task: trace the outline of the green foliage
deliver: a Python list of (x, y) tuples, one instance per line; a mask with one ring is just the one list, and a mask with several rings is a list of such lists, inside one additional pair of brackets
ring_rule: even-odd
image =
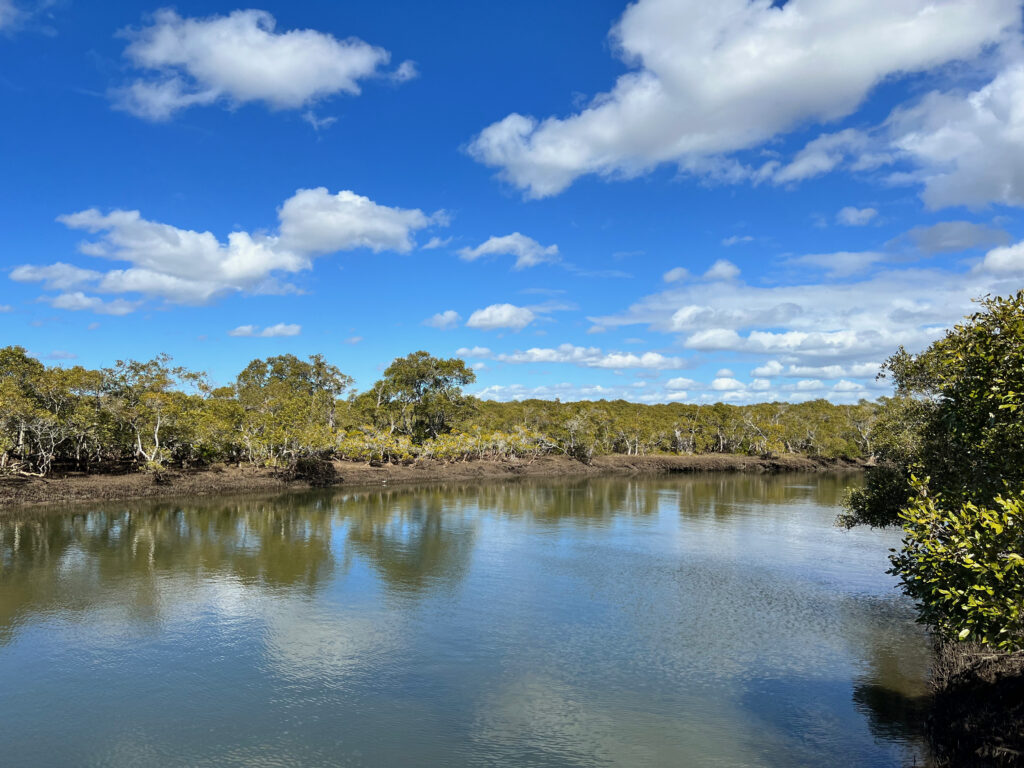
[(377, 428), (409, 436), (415, 443), (447, 433), (471, 411), (471, 402), (462, 392), (461, 387), (474, 382), (476, 378), (474, 372), (459, 358), (442, 359), (433, 357), (422, 350), (393, 361), (384, 372), (384, 377), (374, 384), (373, 388), (359, 398), (358, 405)]
[(892, 558), (893, 572), (900, 577), (906, 592), (917, 600), (922, 621), (936, 629), (944, 637), (979, 643), (1010, 651), (1024, 649), (1024, 559), (1024, 500), (1019, 493), (1012, 496), (997, 496), (989, 506), (979, 506), (969, 501), (957, 504), (924, 495), (924, 485), (916, 484), (919, 495), (900, 514), (905, 533), (902, 550)]
[[(850, 497), (846, 521), (875, 525), (899, 525), (899, 511), (912, 494), (909, 479), (912, 474), (928, 478), (931, 491), (950, 499), (987, 504), (1007, 486), (1024, 482), (1024, 412), (1019, 408), (1024, 400), (1024, 291), (1007, 298), (990, 298), (980, 301), (982, 308), (920, 354), (914, 356), (901, 349), (886, 362), (884, 369), (897, 386), (897, 396), (884, 401), (871, 435), (881, 468), (870, 473), (867, 489)], [(878, 472), (891, 475), (883, 480), (870, 477)], [(903, 488), (897, 492), (898, 475), (903, 477)]]
[(448, 462), (481, 459), (533, 458), (550, 451), (588, 462), (600, 454), (686, 454), (716, 452), (762, 455), (798, 453), (828, 457), (864, 457), (871, 448), (867, 436), (878, 407), (866, 401), (854, 406), (834, 406), (822, 400), (798, 404), (764, 403), (749, 406), (681, 404), (640, 405), (622, 400), (562, 403), (558, 401), (486, 402), (465, 395), (461, 388), (476, 378), (461, 359), (438, 359), (420, 351), (394, 361), (370, 390), (356, 396), (348, 394), (353, 380), (318, 354), (304, 360), (289, 354), (251, 361), (229, 387), (210, 388), (204, 374), (176, 366), (165, 354), (148, 361), (120, 361), (106, 369), (46, 367), (20, 347), (0, 348), (0, 472), (47, 474), (55, 466), (89, 471), (109, 467), (184, 467), (243, 461), (290, 470), (302, 458), (404, 463), (424, 459)]
[[(847, 496), (847, 513), (839, 518), (841, 524), (902, 525), (905, 532), (903, 549), (892, 558), (893, 569), (918, 604), (922, 620), (948, 640), (968, 640), (1006, 649), (1024, 648), (1024, 630), (1020, 613), (1024, 597), (1024, 572), (1021, 568), (1024, 522), (1019, 491), (1024, 481), (1024, 291), (1006, 298), (985, 298), (977, 311), (920, 354), (912, 355), (901, 348), (884, 365), (897, 387), (897, 396), (885, 401), (870, 436), (881, 463), (868, 473), (865, 487)], [(929, 478), (922, 484), (915, 477)]]
[(333, 449), (340, 399), (353, 380), (318, 355), (311, 356), (307, 363), (290, 354), (251, 362), (238, 376), (235, 386), (235, 394), (242, 411), (240, 430), (247, 458), (253, 463), (277, 465), (282, 459), (327, 452)]

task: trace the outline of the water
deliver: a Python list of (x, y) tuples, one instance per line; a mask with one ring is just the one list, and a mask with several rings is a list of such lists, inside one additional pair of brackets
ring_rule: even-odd
[(4, 766), (707, 766), (901, 766), (922, 763), (914, 701), (925, 689), (929, 645), (885, 568), (896, 533), (837, 530), (832, 524), (845, 480), (831, 477), (714, 475), (666, 479), (531, 483), (367, 492), (328, 491), (257, 499), (231, 498), (110, 504), (71, 514), (34, 515), (0, 522), (0, 763)]

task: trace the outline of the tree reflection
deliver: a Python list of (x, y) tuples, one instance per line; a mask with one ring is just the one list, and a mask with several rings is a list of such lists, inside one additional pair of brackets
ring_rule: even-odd
[(274, 590), (298, 590), (312, 596), (355, 556), (365, 558), (389, 590), (420, 594), (436, 583), (455, 588), (468, 571), (482, 518), (525, 518), (535, 526), (604, 526), (614, 519), (652, 517), (668, 504), (677, 506), (681, 514), (724, 514), (742, 504), (834, 503), (847, 480), (818, 476), (765, 476), (728, 474), (646, 479), (617, 478), (502, 482), (351, 492), (340, 489), (263, 498), (193, 499), (186, 502), (139, 502), (105, 507), (83, 514), (44, 514), (0, 521), (0, 642), (9, 642), (14, 628), (31, 613), (62, 611), (74, 616), (104, 605), (118, 605), (143, 622), (160, 619), (166, 576), (193, 581), (226, 577), (241, 585)]

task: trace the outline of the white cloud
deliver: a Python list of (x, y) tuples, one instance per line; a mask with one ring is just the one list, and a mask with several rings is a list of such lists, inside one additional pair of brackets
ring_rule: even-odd
[(734, 279), (740, 274), (740, 270), (736, 265), (729, 261), (724, 259), (719, 259), (704, 273), (703, 278), (707, 280), (719, 280), (726, 281)]
[(460, 348), (456, 350), (456, 355), (460, 357), (473, 357), (486, 358), (491, 355), (491, 351), (488, 347), (475, 346), (471, 348)]
[(893, 162), (893, 158), (887, 155), (869, 152), (872, 142), (867, 134), (855, 129), (846, 129), (837, 133), (823, 134), (808, 142), (793, 158), (787, 165), (779, 167), (776, 161), (769, 162), (762, 168), (761, 175), (772, 180), (776, 184), (785, 184), (801, 181), (830, 172), (846, 161), (849, 156), (856, 154), (861, 158), (857, 166), (857, 170), (866, 170)]
[(351, 345), (355, 345), (361, 343), (365, 338), (361, 336), (352, 336), (345, 339), (345, 343)]
[(301, 332), (301, 325), (295, 324), (278, 323), (261, 329), (257, 326), (251, 325), (245, 325), (239, 326), (228, 332), (228, 335), (234, 337), (255, 337), (264, 338), (287, 337), (298, 336)]
[(866, 271), (872, 266), (886, 258), (884, 254), (877, 252), (848, 252), (842, 251), (828, 254), (810, 254), (797, 257), (786, 260), (786, 264), (806, 266), (825, 270), (830, 276), (843, 277)]
[[(376, 75), (390, 60), (389, 52), (355, 38), (340, 40), (328, 34), (309, 29), (277, 32), (275, 17), (263, 10), (237, 10), (224, 17), (184, 18), (165, 8), (154, 14), (149, 25), (122, 32), (130, 41), (124, 53), (136, 68), (150, 72), (114, 92), (116, 106), (149, 120), (164, 120), (186, 107), (225, 102), (228, 106), (259, 101), (274, 109), (299, 109), (336, 94), (359, 94), (359, 81)], [(407, 79), (414, 71), (407, 62), (394, 74), (397, 80)]]
[(447, 310), (436, 314), (429, 318), (423, 321), (423, 325), (444, 330), (456, 327), (461, 320), (461, 316), (454, 310)]
[(858, 208), (851, 206), (846, 206), (839, 210), (836, 216), (837, 222), (845, 226), (857, 227), (866, 225), (877, 217), (878, 211), (873, 208)]
[(743, 244), (751, 242), (755, 239), (749, 235), (733, 235), (722, 240), (721, 243), (723, 246), (730, 247), (739, 244)]
[(5, 305), (0, 305), (0, 313), (5, 313), (12, 312), (14, 308), (10, 305), (3, 304)]
[(1001, 275), (1024, 275), (1024, 241), (1012, 245), (996, 248), (988, 252), (979, 266), (977, 271), (984, 271)]
[(585, 367), (618, 370), (632, 369), (653, 370), (667, 370), (683, 368), (685, 364), (681, 358), (667, 356), (654, 352), (647, 352), (640, 354), (616, 352), (603, 352), (600, 348), (576, 346), (569, 344), (563, 344), (555, 348), (533, 348), (508, 354), (499, 354), (494, 358), (498, 361), (515, 364), (558, 363), (568, 363)]
[(559, 250), (557, 245), (544, 246), (535, 240), (520, 233), (516, 232), (508, 235), (498, 237), (493, 236), (480, 245), (473, 248), (463, 248), (459, 250), (459, 256), (468, 261), (473, 261), (484, 255), (511, 255), (516, 257), (514, 268), (519, 269), (557, 261)]
[(535, 313), (528, 308), (516, 306), (508, 303), (491, 305), (485, 308), (474, 311), (466, 323), (467, 327), (485, 330), (506, 329), (521, 330), (533, 322), (536, 317)]
[(10, 278), (18, 282), (43, 282), (46, 289), (59, 290), (68, 290), (98, 280), (103, 274), (93, 270), (83, 269), (60, 261), (51, 265), (42, 267), (27, 265), (15, 267), (10, 273)]
[(302, 114), (302, 119), (311, 125), (315, 131), (319, 132), (320, 130), (328, 128), (332, 125), (337, 122), (337, 117), (331, 116), (320, 118), (311, 110), (308, 110)]
[[(986, 45), (1004, 40), (1021, 24), (1018, 0), (947, 0), (941, 3), (907, 0), (791, 0), (780, 8), (765, 0), (640, 0), (628, 7), (612, 32), (614, 48), (632, 70), (620, 77), (611, 92), (596, 96), (583, 111), (566, 118), (551, 117), (541, 120), (514, 113), (484, 129), (470, 144), (470, 153), (480, 162), (499, 168), (503, 178), (535, 198), (558, 194), (584, 173), (616, 178), (636, 176), (664, 162), (676, 162), (681, 169), (725, 175), (735, 172), (721, 156), (759, 146), (771, 138), (806, 123), (833, 121), (853, 112), (876, 84), (891, 76), (930, 70), (951, 60), (974, 59)], [(809, 176), (790, 170), (789, 180)]]
[(412, 233), (429, 225), (431, 220), (419, 209), (403, 209), (380, 205), (364, 196), (345, 189), (333, 195), (324, 187), (312, 189), (300, 189), (279, 208), (281, 247), (304, 253), (326, 253), (365, 247), (375, 252), (390, 250), (404, 253), (411, 251), (414, 245)]
[(667, 381), (664, 386), (665, 389), (674, 391), (691, 389), (699, 386), (697, 382), (691, 379), (682, 377), (676, 377)]
[(804, 380), (801, 380), (796, 383), (795, 388), (798, 391), (819, 391), (825, 388), (825, 386), (821, 380)]
[(681, 281), (687, 277), (689, 273), (687, 269), (682, 267), (676, 267), (669, 270), (663, 274), (663, 278), (664, 282), (669, 283)]
[(711, 389), (715, 391), (731, 391), (746, 390), (746, 385), (733, 377), (717, 377), (711, 383)]
[(531, 387), (519, 384), (489, 386), (472, 393), (481, 399), (503, 401), (522, 400), (535, 398), (549, 400), (558, 398), (565, 402), (585, 400), (597, 400), (626, 399), (634, 401), (642, 401), (642, 395), (637, 395), (636, 391), (625, 387), (609, 387), (600, 385), (580, 386), (565, 382), (556, 384)]
[(955, 253), (967, 250), (1004, 245), (1010, 242), (1010, 236), (1006, 231), (967, 221), (947, 221), (928, 226), (915, 227), (888, 244), (898, 246), (901, 242), (908, 241), (925, 254), (948, 253)]
[(973, 92), (932, 92), (911, 108), (898, 109), (889, 118), (886, 124), (892, 146), (915, 166), (915, 171), (905, 176), (906, 180), (923, 183), (922, 199), (932, 209), (956, 205), (979, 207), (992, 203), (1020, 206), (1024, 205), (1024, 111), (1019, 107), (1024, 101), (1024, 61), (1013, 62), (988, 84)]
[(269, 293), (295, 292), (295, 287), (279, 282), (276, 276), (310, 269), (315, 255), (360, 248), (406, 252), (413, 248), (412, 232), (429, 225), (432, 219), (419, 210), (386, 207), (347, 190), (332, 195), (324, 188), (299, 190), (279, 208), (280, 230), (278, 234), (231, 232), (224, 243), (209, 231), (201, 232), (143, 219), (139, 211), (116, 210), (104, 214), (94, 208), (58, 217), (61, 224), (98, 236), (79, 247), (88, 256), (129, 264), (125, 267), (101, 272), (58, 262), (49, 266), (22, 265), (12, 270), (10, 278), (24, 282), (43, 282), (48, 289), (63, 290), (87, 286), (98, 292), (110, 294), (136, 293), (174, 303), (202, 304), (230, 292)]
[(410, 60), (407, 60), (402, 62), (390, 76), (393, 81), (402, 83), (419, 77), (419, 72), (416, 63)]
[(587, 318), (615, 332), (627, 325), (644, 325), (655, 333), (678, 334), (683, 348), (705, 353), (718, 352), (742, 353), (753, 358), (751, 376), (766, 379), (783, 375), (812, 379), (870, 379), (877, 373), (878, 365), (902, 344), (912, 351), (920, 350), (973, 310), (972, 299), (986, 294), (1005, 295), (1018, 289), (1024, 270), (1024, 245), (994, 249), (977, 268), (966, 270), (880, 267), (867, 276), (852, 280), (749, 285), (737, 279), (726, 290), (709, 292), (706, 284), (683, 283), (643, 298), (621, 313)]
[(831, 379), (846, 377), (874, 379), (882, 366), (878, 361), (845, 365), (827, 365), (819, 366), (797, 365), (790, 365), (782, 375), (786, 377), (806, 377), (810, 376)]
[(55, 308), (73, 311), (91, 311), (99, 314), (116, 315), (126, 315), (138, 309), (139, 303), (118, 299), (107, 301), (95, 296), (88, 296), (81, 291), (69, 293), (63, 293), (53, 297), (46, 297), (46, 301)]
[(453, 237), (443, 238), (437, 236), (433, 236), (428, 241), (421, 249), (424, 250), (431, 250), (441, 248), (449, 245), (452, 241)]
[(784, 370), (784, 366), (777, 360), (770, 360), (764, 364), (755, 368), (751, 371), (752, 375), (763, 377), (771, 377), (779, 375)]

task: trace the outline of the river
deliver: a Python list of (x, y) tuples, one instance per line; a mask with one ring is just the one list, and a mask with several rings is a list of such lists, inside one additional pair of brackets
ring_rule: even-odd
[(843, 490), (856, 477), (724, 475), (534, 482), (366, 491), (331, 490), (262, 498), (234, 497), (96, 505), (69, 512), (30, 513), (0, 520), (0, 763), (4, 766), (681, 766), (735, 767), (902, 766), (922, 763), (916, 700), (925, 692), (930, 645), (887, 569), (888, 550), (900, 542), (897, 532), (837, 529), (832, 525)]

